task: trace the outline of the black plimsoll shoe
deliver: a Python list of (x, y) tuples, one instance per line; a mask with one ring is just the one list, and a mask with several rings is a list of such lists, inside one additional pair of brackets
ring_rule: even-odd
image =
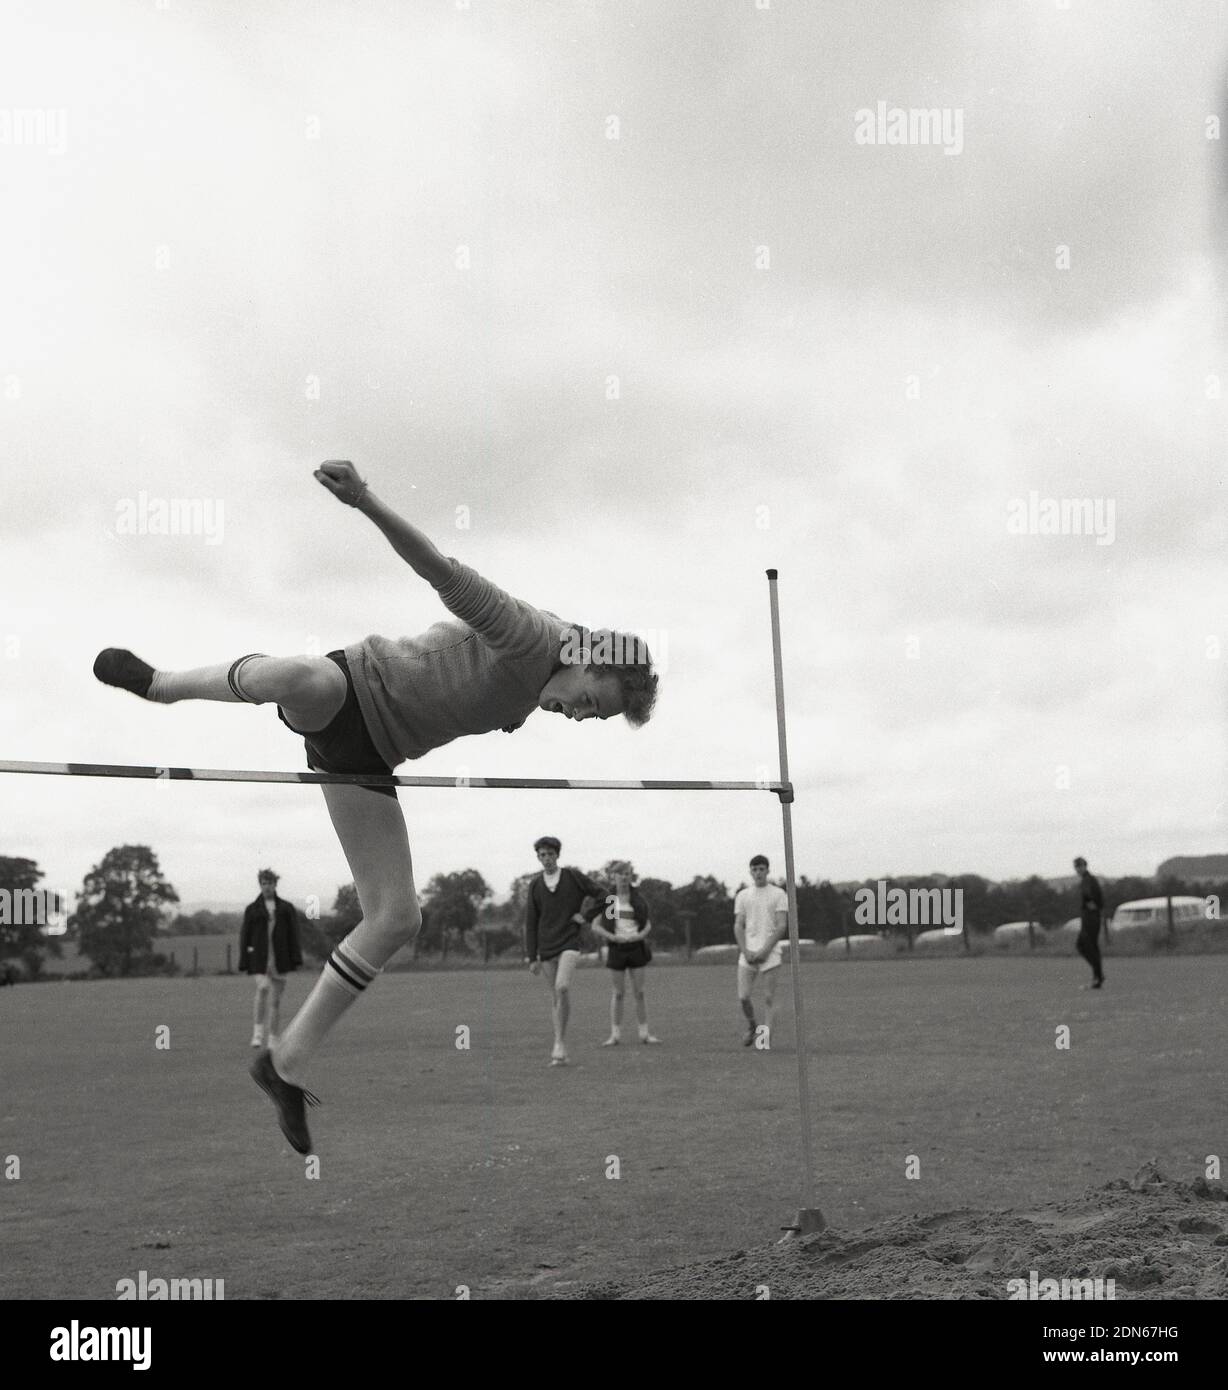
[(263, 1048), (250, 1067), (250, 1075), (272, 1100), (277, 1110), (280, 1129), (290, 1144), (298, 1153), (307, 1154), (312, 1152), (311, 1141), (306, 1121), (305, 1104), (318, 1105), (319, 1101), (312, 1093), (283, 1079), (275, 1070), (269, 1049)]
[(143, 698), (149, 698), (148, 694), (155, 669), (126, 649), (107, 648), (98, 654), (93, 667), (93, 674), (103, 683), (129, 691)]

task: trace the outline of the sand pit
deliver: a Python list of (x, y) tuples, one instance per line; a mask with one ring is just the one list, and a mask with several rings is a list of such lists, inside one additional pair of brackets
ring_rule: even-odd
[(602, 1283), (555, 1291), (554, 1296), (591, 1299), (756, 1299), (765, 1285), (771, 1299), (1008, 1299), (1010, 1279), (1028, 1280), (1032, 1270), (1039, 1279), (1113, 1279), (1115, 1299), (1223, 1299), (1228, 1296), (1228, 1192), (1220, 1183), (1174, 1181), (1149, 1162), (1129, 1180), (1120, 1179), (1087, 1191), (1079, 1198), (1028, 1210), (960, 1210), (889, 1219), (855, 1232), (828, 1231), (660, 1272), (630, 1284)]

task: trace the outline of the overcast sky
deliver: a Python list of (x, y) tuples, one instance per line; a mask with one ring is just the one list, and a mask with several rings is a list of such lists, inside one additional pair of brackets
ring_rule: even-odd
[[(777, 770), (766, 566), (779, 567), (799, 873), (836, 879), (904, 873), (1065, 874), (1077, 852), (1105, 875), (1149, 871), (1170, 854), (1225, 851), (1225, 438), (1228, 380), (1217, 235), (1226, 29), (1220, 3), (796, 0), (342, 3), (29, 3), (8, 5), (0, 61), (0, 430), (2, 434), (0, 721), (3, 758), (295, 769), (306, 763), (272, 708), (144, 704), (93, 680), (95, 652), (119, 644), (168, 669), (422, 632), (443, 610), (370, 525), (311, 479), (322, 458), (353, 458), (377, 493), (453, 553), (519, 596), (578, 621), (646, 632), (664, 660), (658, 714), (644, 730), (535, 715), (519, 733), (459, 741), (399, 770), (435, 774), (751, 779)], [(0, 777), (0, 853), (33, 857), (63, 891), (119, 842), (150, 843), (185, 901), (246, 899), (269, 862), (288, 896), (331, 898), (349, 876), (317, 789)], [(472, 865), (503, 894), (543, 832), (562, 838), (565, 861), (594, 867), (617, 855), (674, 882), (710, 871), (735, 886), (755, 851), (783, 867), (779, 808), (773, 796), (445, 791), (402, 791), (418, 878)], [(946, 112), (948, 145), (859, 142), (878, 106)], [(1019, 534), (1062, 498), (1093, 502), (1100, 535)], [(195, 499), (211, 524), (194, 535), (150, 534), (149, 518), (171, 499)]]

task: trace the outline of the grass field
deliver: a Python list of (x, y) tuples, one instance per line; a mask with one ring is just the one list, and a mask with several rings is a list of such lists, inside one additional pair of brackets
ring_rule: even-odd
[[(465, 1284), (475, 1297), (545, 1297), (578, 1282), (632, 1277), (770, 1240), (799, 1204), (796, 1039), (787, 987), (771, 1055), (743, 1048), (731, 969), (683, 967), (649, 971), (650, 1016), (664, 1046), (605, 1049), (607, 973), (579, 971), (573, 992), (572, 1067), (548, 1069), (547, 993), (539, 979), (505, 971), (386, 975), (340, 1024), (309, 1078), (324, 1105), (310, 1114), (321, 1174), (313, 1181), (277, 1131), (271, 1107), (248, 1078), (251, 983), (227, 977), (49, 984), (0, 990), (0, 1177), (8, 1155), (20, 1158), (20, 1179), (0, 1182), (0, 1297), (113, 1299), (120, 1278), (224, 1278), (227, 1298), (451, 1298)], [(1079, 993), (1086, 967), (1072, 959), (918, 960), (804, 965), (820, 1203), (832, 1225), (849, 1230), (889, 1215), (967, 1207), (1016, 1207), (1065, 1197), (1132, 1171), (1153, 1156), (1179, 1178), (1203, 1174), (1206, 1155), (1228, 1151), (1220, 1093), (1228, 1030), (1223, 1001), (1228, 967), (1223, 957), (1118, 959), (1103, 993)], [(314, 979), (314, 969), (293, 978), (285, 1002), (296, 1008)], [(1058, 1025), (1070, 1027), (1070, 1050), (1054, 1046)], [(920, 1158), (920, 1178), (905, 1178), (907, 1155)], [(169, 1050), (154, 1047), (158, 1026), (169, 1027)], [(471, 1030), (468, 1051), (454, 1045), (460, 1025)], [(607, 1178), (608, 1157), (617, 1155), (621, 1177)]]

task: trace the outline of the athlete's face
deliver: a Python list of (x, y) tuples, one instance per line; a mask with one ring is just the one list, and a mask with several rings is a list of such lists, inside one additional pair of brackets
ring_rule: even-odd
[(620, 895), (624, 895), (629, 892), (631, 885), (631, 874), (624, 870), (620, 869), (613, 871), (612, 876), (615, 889)]
[(761, 864), (758, 864), (751, 867), (750, 871), (754, 885), (758, 887), (766, 886), (768, 879), (768, 867)]
[(593, 718), (608, 719), (623, 712), (622, 693), (616, 679), (594, 667), (569, 666), (557, 671), (546, 684), (539, 697), (539, 708), (579, 721)]
[(558, 851), (550, 847), (542, 847), (536, 851), (539, 861), (547, 873), (553, 873), (558, 867)]

